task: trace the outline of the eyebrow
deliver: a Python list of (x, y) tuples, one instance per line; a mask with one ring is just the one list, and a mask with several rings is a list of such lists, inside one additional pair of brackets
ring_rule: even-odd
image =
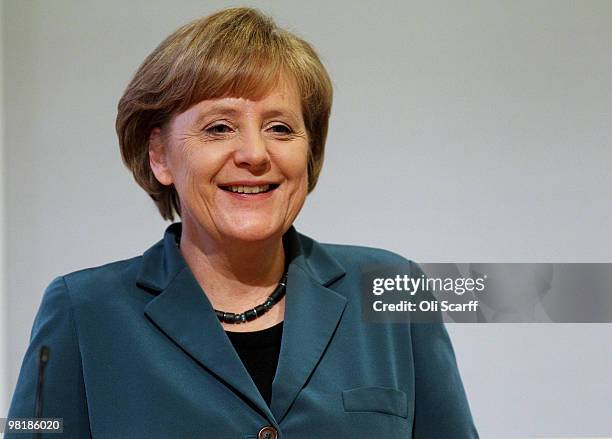
[(265, 119), (266, 118), (267, 118), (279, 116), (285, 116), (287, 115), (294, 119), (297, 123), (300, 119), (299, 115), (292, 111), (287, 108), (281, 108), (279, 109), (275, 109), (267, 111), (263, 114)]
[(196, 124), (200, 124), (203, 123), (205, 118), (214, 115), (222, 115), (235, 116), (239, 111), (227, 105), (219, 104), (215, 104), (206, 110), (199, 113), (196, 118), (195, 121)]

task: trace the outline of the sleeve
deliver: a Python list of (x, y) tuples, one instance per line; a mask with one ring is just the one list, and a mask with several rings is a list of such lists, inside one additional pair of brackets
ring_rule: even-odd
[[(446, 328), (440, 317), (440, 323), (411, 323), (411, 335), (415, 374), (415, 402), (413, 430), (413, 439), (479, 438), (478, 433), (474, 424), (467, 399), (457, 365), (454, 351)], [(413, 276), (420, 277), (423, 273), (419, 266), (411, 262), (411, 272)], [(433, 301), (433, 294), (423, 291), (418, 294), (423, 294)]]
[[(63, 434), (41, 434), (42, 438), (91, 438), (80, 350), (70, 297), (63, 277), (56, 277), (45, 291), (38, 311), (33, 324), (30, 340), (22, 365), (7, 418), (31, 418), (35, 416), (36, 395), (38, 379), (38, 358), (41, 345), (46, 345), (49, 349), (49, 358), (44, 371), (42, 418), (63, 418)], [(5, 439), (22, 438), (23, 434), (5, 433)]]

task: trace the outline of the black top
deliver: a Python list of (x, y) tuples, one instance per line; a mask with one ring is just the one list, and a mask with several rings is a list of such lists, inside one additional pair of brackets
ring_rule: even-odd
[(246, 332), (240, 332), (226, 331), (227, 334), (235, 349), (267, 404), (270, 406), (271, 402), (272, 384), (276, 371), (280, 351), (283, 327), (283, 321), (273, 326), (260, 331)]

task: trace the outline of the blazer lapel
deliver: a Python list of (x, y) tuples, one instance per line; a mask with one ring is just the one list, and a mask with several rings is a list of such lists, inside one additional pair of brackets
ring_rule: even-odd
[(143, 257), (143, 261), (137, 283), (141, 286), (161, 292), (146, 305), (144, 313), (170, 338), (188, 355), (208, 370), (235, 392), (251, 402), (272, 423), (274, 419), (271, 412), (255, 385), (220, 324), (210, 302), (184, 260), (176, 244), (180, 233), (180, 222), (169, 226), (163, 241), (150, 249)]
[(158, 295), (145, 306), (145, 314), (188, 355), (216, 376), (235, 392), (251, 402), (272, 423), (280, 423), (319, 362), (338, 325), (346, 305), (346, 298), (327, 287), (345, 274), (344, 269), (320, 244), (298, 233), (292, 225), (283, 238), (288, 258), (288, 272), (285, 302), (285, 319), (279, 360), (276, 373), (272, 386), (272, 405), (268, 407), (230, 342), (216, 316), (210, 302), (184, 260), (177, 246), (181, 231), (181, 223), (169, 225), (163, 240), (144, 253), (136, 284)]
[(289, 254), (290, 263), (288, 268), (287, 287), (285, 302), (285, 315), (280, 355), (276, 373), (272, 386), (272, 397), (271, 408), (276, 420), (280, 423), (284, 417), (318, 364), (336, 329), (346, 306), (347, 298), (326, 287), (346, 273), (341, 265), (315, 241), (299, 233), (292, 227), (284, 237), (284, 242)]
[(298, 266), (289, 266), (285, 307), (285, 318), (279, 360), (275, 377), (272, 386), (272, 398), (271, 409), (276, 419), (280, 423), (317, 365), (330, 341), (346, 306), (346, 299), (333, 291), (322, 286)]

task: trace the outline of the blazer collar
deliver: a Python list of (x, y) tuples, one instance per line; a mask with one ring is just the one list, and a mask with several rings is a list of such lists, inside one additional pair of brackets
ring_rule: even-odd
[(346, 273), (344, 268), (321, 244), (297, 232), (293, 226), (282, 236), (288, 258), (288, 272), (285, 302), (285, 318), (278, 366), (272, 386), (272, 405), (268, 407), (259, 392), (220, 324), (208, 299), (183, 258), (177, 245), (180, 239), (181, 223), (174, 223), (167, 228), (163, 239), (144, 253), (136, 282), (141, 287), (157, 295), (145, 306), (144, 314), (185, 352), (188, 358), (198, 363), (227, 385), (229, 389), (250, 402), (269, 422), (278, 426), (317, 366), (339, 323), (347, 303), (347, 298), (331, 289), (332, 284)]

